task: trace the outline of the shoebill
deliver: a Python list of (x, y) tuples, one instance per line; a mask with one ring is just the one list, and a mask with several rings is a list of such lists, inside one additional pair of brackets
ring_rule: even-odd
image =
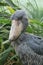
[[(36, 53), (40, 55), (43, 55), (43, 40), (37, 36), (26, 34), (21, 34), (24, 33), (28, 25), (28, 18), (25, 11), (21, 10), (17, 10), (11, 17), (12, 23), (11, 22), (11, 27), (9, 36), (9, 40), (12, 42), (18, 39), (18, 37), (19, 39), (21, 35), (22, 41), (20, 43), (22, 44), (24, 42)], [(16, 44), (16, 43), (15, 42), (15, 44)]]

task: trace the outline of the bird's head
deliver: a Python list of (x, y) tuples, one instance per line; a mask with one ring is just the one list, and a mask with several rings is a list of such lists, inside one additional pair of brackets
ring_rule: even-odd
[(18, 38), (21, 33), (26, 29), (28, 25), (28, 21), (25, 11), (21, 10), (17, 10), (11, 17), (12, 23), (11, 22), (11, 27), (9, 36), (9, 40), (12, 41)]

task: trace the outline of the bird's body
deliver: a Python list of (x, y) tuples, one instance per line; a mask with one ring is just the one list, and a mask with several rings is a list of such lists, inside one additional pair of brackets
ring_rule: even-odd
[[(20, 35), (19, 38), (15, 41), (12, 42), (13, 47), (15, 49), (16, 53), (19, 56), (21, 62), (20, 63), (21, 65), (43, 65), (43, 39), (38, 36), (32, 35), (28, 33), (28, 34), (27, 33), (23, 33)], [(22, 63), (22, 64), (21, 63)]]
[[(43, 39), (40, 37), (39, 36), (36, 36), (28, 33), (24, 33), (17, 39), (17, 42), (19, 42), (17, 43), (19, 47), (20, 44), (24, 44), (24, 45), (26, 44), (29, 47), (36, 53), (40, 55), (43, 55)], [(18, 43), (19, 43), (19, 44)]]

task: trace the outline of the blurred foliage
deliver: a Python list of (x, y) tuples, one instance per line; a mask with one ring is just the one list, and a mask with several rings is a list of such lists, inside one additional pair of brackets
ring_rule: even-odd
[(26, 12), (29, 19), (29, 22), (28, 20), (29, 24), (26, 30), (26, 31), (33, 34), (43, 37), (43, 9), (39, 9), (38, 6), (37, 2), (35, 1), (37, 0), (34, 0), (35, 5), (31, 3), (33, 2), (29, 1), (31, 0), (27, 0), (25, 4), (21, 4), (23, 3), (19, 0), (14, 0), (16, 1), (12, 0), (0, 0), (0, 65), (14, 65), (12, 64), (17, 65), (15, 64), (21, 65), (19, 63), (19, 59), (15, 51), (10, 45), (10, 43), (6, 44), (3, 44), (1, 43), (7, 40), (8, 40), (9, 33), (11, 24), (10, 16), (17, 10), (20, 9), (24, 9)]
[(26, 30), (28, 32), (34, 34), (38, 36), (43, 37), (43, 22), (40, 21), (35, 19), (31, 19), (30, 21), (29, 19), (29, 24)]

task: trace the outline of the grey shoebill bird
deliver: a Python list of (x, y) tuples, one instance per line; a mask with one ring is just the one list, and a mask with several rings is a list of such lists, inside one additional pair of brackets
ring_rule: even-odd
[[(11, 16), (12, 23), (11, 23), (11, 29), (10, 29), (9, 39), (11, 42), (16, 40), (19, 39), (19, 42), (18, 43), (22, 44), (24, 42), (36, 53), (40, 55), (43, 55), (43, 40), (40, 38), (38, 36), (30, 35), (29, 34), (25, 34), (26, 33), (22, 34), (23, 32), (25, 32), (25, 29), (27, 28), (28, 25), (28, 19), (26, 14), (25, 11), (22, 10), (18, 10)], [(22, 40), (21, 42), (20, 40)], [(21, 38), (22, 38), (22, 39)], [(41, 39), (41, 40), (40, 39)], [(16, 43), (15, 43), (16, 44)]]

